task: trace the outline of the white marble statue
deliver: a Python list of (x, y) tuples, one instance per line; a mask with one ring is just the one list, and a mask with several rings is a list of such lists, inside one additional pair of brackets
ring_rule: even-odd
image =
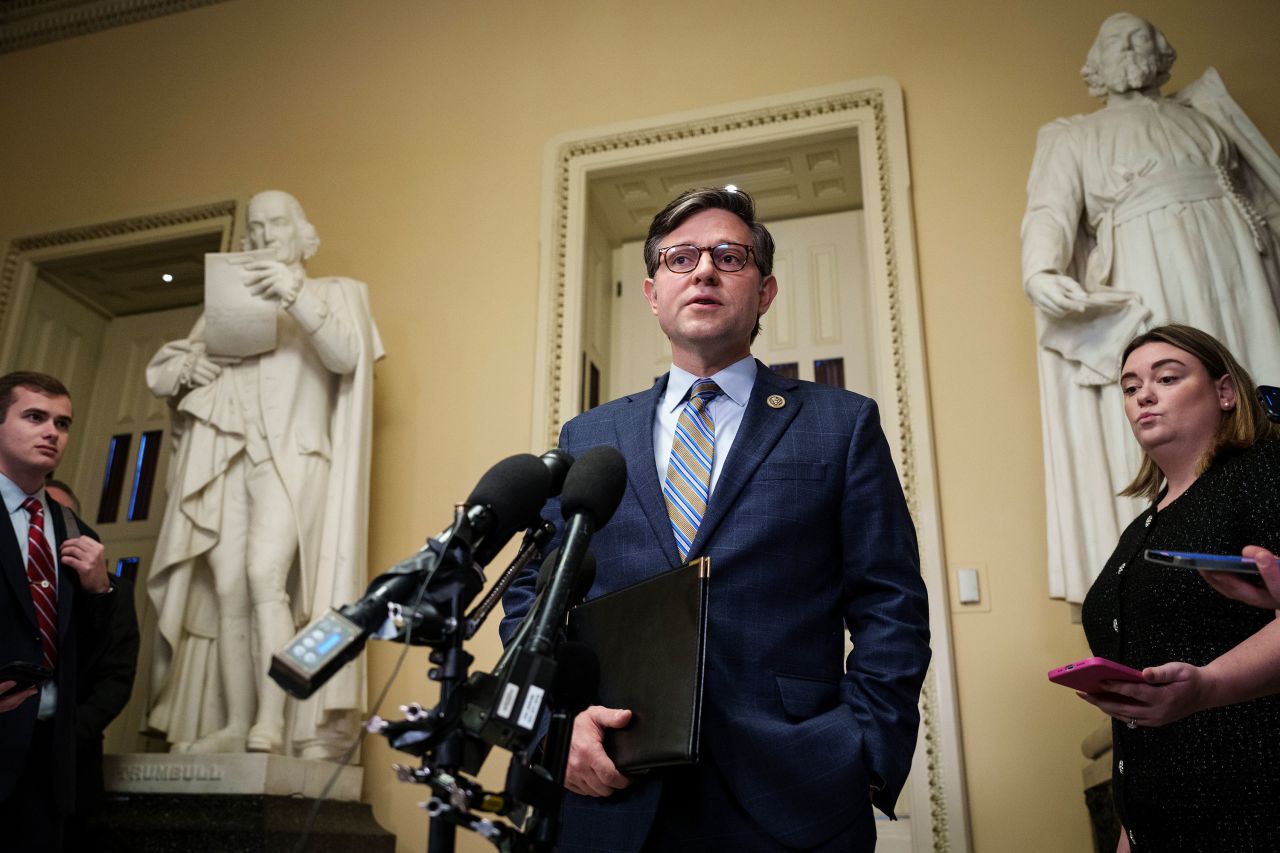
[(273, 752), (312, 758), (334, 758), (351, 742), (366, 698), (362, 659), (348, 666), (307, 702), (295, 702), (267, 677), (270, 656), (286, 644), (299, 626), (330, 607), (356, 600), (365, 591), (373, 362), (383, 355), (364, 283), (345, 278), (305, 278), (303, 262), (314, 255), (320, 241), (295, 198), (285, 192), (267, 191), (254, 196), (248, 205), (246, 249), (274, 248), (275, 258), (244, 265), (249, 292), (278, 306), (276, 349), (244, 359), (210, 357), (205, 350), (203, 315), (187, 338), (164, 345), (147, 366), (148, 387), (173, 405), (175, 446), (169, 470), (168, 499), (147, 589), (159, 615), (148, 723), (181, 752)]
[(1177, 55), (1162, 33), (1142, 18), (1122, 12), (1104, 21), (1082, 71), (1091, 93), (1105, 99), (1105, 106), (1092, 113), (1057, 120), (1041, 128), (1028, 184), (1028, 204), (1022, 228), (1024, 290), (1036, 308), (1048, 517), (1050, 595), (1080, 603), (1124, 527), (1141, 509), (1132, 499), (1115, 497), (1137, 473), (1139, 458), (1125, 421), (1117, 379), (1121, 349), (1133, 335), (1155, 325), (1180, 321), (1212, 333), (1238, 355), (1259, 382), (1280, 382), (1280, 269), (1274, 228), (1280, 224), (1280, 158), (1228, 95), (1217, 72), (1210, 68), (1200, 80), (1170, 98), (1159, 92)]

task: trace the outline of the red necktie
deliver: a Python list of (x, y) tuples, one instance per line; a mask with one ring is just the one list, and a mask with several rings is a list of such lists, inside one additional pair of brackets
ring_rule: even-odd
[(30, 523), (27, 573), (43, 647), (45, 666), (53, 670), (57, 660), (57, 594), (56, 567), (50, 546), (45, 536), (43, 505), (36, 498), (27, 498), (21, 506), (28, 511)]

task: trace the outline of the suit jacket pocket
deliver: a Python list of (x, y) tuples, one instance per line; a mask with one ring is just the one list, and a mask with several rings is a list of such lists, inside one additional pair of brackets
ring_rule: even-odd
[(837, 682), (802, 676), (796, 676), (774, 673), (779, 690), (783, 707), (788, 717), (802, 720), (817, 716), (836, 706), (839, 699), (839, 686)]
[(807, 480), (820, 481), (826, 479), (827, 462), (812, 462), (798, 461), (796, 462), (770, 462), (762, 463), (759, 470), (759, 478), (763, 480)]

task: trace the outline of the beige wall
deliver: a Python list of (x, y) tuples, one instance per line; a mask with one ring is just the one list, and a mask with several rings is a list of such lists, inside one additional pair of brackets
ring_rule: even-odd
[[(1117, 6), (1095, 0), (1074, 3), (805, 0), (712, 2), (561, 0), (480, 3), (237, 0), (212, 7), (0, 57), (0, 239), (281, 187), (298, 193), (325, 240), (312, 272), (365, 278), (390, 357), (378, 367), (371, 565), (393, 562), (446, 522), (449, 507), (495, 459), (528, 446), (531, 390), (542, 160), (546, 140), (562, 132), (875, 75), (896, 77), (904, 89), (946, 554), (949, 565), (986, 564), (990, 610), (953, 617), (973, 838), (981, 853), (1087, 850), (1078, 743), (1095, 722), (1092, 709), (1044, 681), (1044, 671), (1087, 649), (1064, 604), (1048, 601), (1041, 559), (1045, 535), (1032, 316), (1019, 288), (1017, 235), (1036, 127), (1054, 117), (1093, 108), (1076, 74), (1097, 24)], [(1264, 1), (1226, 5), (1183, 0), (1130, 6), (1161, 24), (1182, 55), (1172, 85), (1185, 85), (1212, 61), (1263, 132), (1280, 142), (1280, 111), (1274, 103), (1280, 7)], [(393, 754), (376, 742), (367, 751), (366, 795), (405, 851), (424, 849), (426, 820), (413, 806), (423, 793), (388, 778)], [(412, 653), (387, 703), (433, 698), (422, 677), (426, 656)], [(374, 682), (390, 673), (392, 649), (371, 649)], [(481, 666), (492, 662), (497, 646), (491, 632), (478, 645)]]

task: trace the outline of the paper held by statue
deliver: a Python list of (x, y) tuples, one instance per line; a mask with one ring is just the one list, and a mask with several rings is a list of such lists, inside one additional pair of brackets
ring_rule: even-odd
[(205, 272), (204, 337), (208, 355), (246, 357), (274, 350), (276, 345), (278, 302), (252, 295), (246, 285), (249, 275), (243, 265), (260, 260), (276, 260), (275, 249), (266, 248), (252, 251), (205, 254)]
[(568, 636), (593, 648), (600, 661), (599, 703), (607, 707), (632, 710), (632, 720), (625, 729), (605, 731), (605, 747), (617, 767), (625, 773), (638, 773), (661, 767), (697, 763), (704, 674), (710, 559), (705, 557), (587, 602), (569, 611)]

